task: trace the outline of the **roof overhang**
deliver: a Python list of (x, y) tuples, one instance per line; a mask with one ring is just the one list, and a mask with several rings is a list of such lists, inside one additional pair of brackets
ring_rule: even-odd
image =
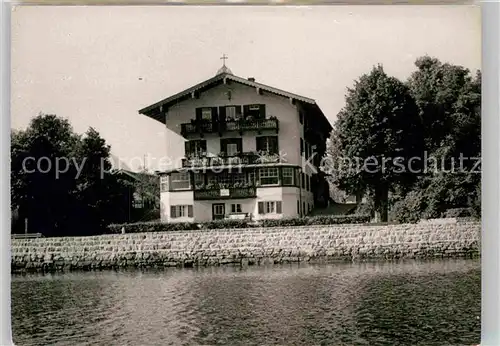
[(143, 108), (138, 112), (164, 124), (166, 121), (165, 116), (169, 108), (181, 102), (191, 98), (197, 98), (200, 93), (221, 84), (226, 84), (230, 81), (251, 87), (256, 88), (258, 92), (266, 92), (289, 99), (292, 104), (299, 101), (309, 113), (315, 114), (322, 123), (330, 133), (333, 128), (319, 107), (313, 99), (285, 91), (227, 73), (222, 73), (213, 77), (176, 94), (164, 99), (149, 106)]

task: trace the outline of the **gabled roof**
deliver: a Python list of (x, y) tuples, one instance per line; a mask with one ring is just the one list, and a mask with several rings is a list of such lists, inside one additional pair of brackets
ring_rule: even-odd
[(325, 121), (325, 126), (331, 130), (331, 126), (319, 107), (313, 99), (303, 96), (282, 90), (247, 79), (239, 77), (227, 72), (219, 73), (215, 76), (158, 102), (139, 110), (139, 113), (145, 115), (163, 123), (165, 123), (165, 118), (163, 114), (168, 110), (168, 108), (190, 97), (195, 93), (209, 89), (226, 82), (231, 81), (259, 89), (263, 91), (287, 98), (300, 102), (307, 106), (308, 109), (319, 115)]

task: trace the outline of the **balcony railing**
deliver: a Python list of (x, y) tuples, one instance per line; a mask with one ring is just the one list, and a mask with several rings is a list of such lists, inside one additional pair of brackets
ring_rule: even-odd
[(235, 121), (231, 121), (221, 124), (222, 130), (229, 131), (249, 131), (272, 130), (279, 130), (279, 121), (275, 118), (272, 119), (251, 119), (253, 120), (248, 119)]
[(279, 130), (279, 121), (275, 118), (270, 118), (268, 119), (245, 119), (233, 121), (221, 122), (220, 123), (214, 122), (194, 122), (181, 124), (181, 134), (184, 136), (192, 134), (199, 134), (232, 131), (237, 131), (241, 132), (246, 131)]
[(269, 154), (265, 153), (261, 154), (252, 152), (248, 152), (235, 156), (229, 156), (207, 157), (200, 157), (186, 158), (182, 160), (182, 168), (201, 168), (225, 166), (234, 166), (254, 164), (271, 163), (277, 163), (281, 162), (279, 154)]
[(202, 133), (200, 134), (207, 133), (211, 133), (216, 132), (217, 128), (218, 127), (213, 125), (215, 124), (211, 122), (196, 122), (194, 123), (187, 123), (181, 124), (181, 134), (184, 135)]
[(252, 198), (256, 198), (256, 187), (243, 187), (241, 188), (217, 189), (194, 190), (194, 200), (208, 200), (229, 199)]

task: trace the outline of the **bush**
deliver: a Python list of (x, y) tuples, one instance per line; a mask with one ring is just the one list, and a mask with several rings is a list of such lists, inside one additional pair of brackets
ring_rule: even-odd
[(221, 220), (216, 220), (208, 222), (201, 223), (200, 225), (202, 229), (226, 229), (245, 228), (249, 227), (249, 221), (247, 220), (233, 219), (225, 219)]
[(422, 219), (425, 210), (427, 206), (425, 198), (421, 192), (422, 191), (411, 191), (402, 199), (395, 202), (390, 212), (390, 219), (395, 220), (401, 223), (415, 223)]
[(471, 217), (475, 214), (474, 213), (471, 208), (453, 208), (445, 211), (442, 216), (446, 218), (454, 218), (467, 217)]
[(193, 222), (172, 223), (150, 222), (142, 222), (126, 224), (113, 224), (108, 226), (109, 233), (118, 234), (122, 233), (122, 228), (125, 228), (125, 233), (162, 232), (180, 231), (206, 229), (233, 229), (255, 227), (278, 227), (316, 225), (353, 224), (367, 223), (371, 220), (369, 215), (347, 215), (343, 216), (331, 215), (321, 215), (309, 217), (297, 218), (266, 219), (254, 224), (247, 220), (216, 220), (198, 224)]
[(109, 233), (118, 234), (122, 232), (122, 228), (125, 228), (125, 233), (160, 232), (179, 231), (188, 230), (195, 230), (199, 229), (198, 224), (189, 222), (175, 223), (147, 222), (136, 222), (138, 223), (120, 224), (112, 224), (108, 226)]

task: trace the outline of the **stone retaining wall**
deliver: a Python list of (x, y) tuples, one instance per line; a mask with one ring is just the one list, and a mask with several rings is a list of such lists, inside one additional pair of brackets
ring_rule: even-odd
[(46, 271), (84, 269), (108, 269), (124, 267), (152, 267), (175, 266), (184, 267), (231, 264), (236, 265), (299, 262), (324, 262), (340, 260), (350, 260), (451, 257), (479, 257), (481, 224), (477, 222), (456, 222), (452, 223), (431, 223), (388, 225), (344, 225), (216, 230), (126, 234), (82, 237), (23, 239), (12, 239), (12, 272), (41, 270)]

